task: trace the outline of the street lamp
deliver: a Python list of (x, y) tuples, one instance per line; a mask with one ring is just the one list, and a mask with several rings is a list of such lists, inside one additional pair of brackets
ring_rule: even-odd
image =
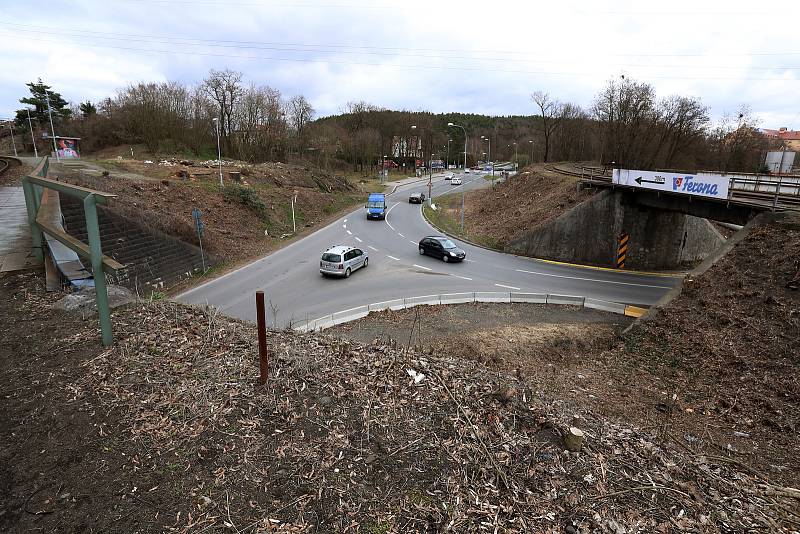
[(448, 126), (449, 127), (454, 127), (461, 128), (464, 132), (464, 138), (465, 136), (464, 145), (464, 170), (466, 170), (467, 164), (467, 136), (465, 128), (463, 126), (457, 125), (449, 121)]
[(530, 164), (533, 165), (534, 161), (534, 141), (532, 140), (527, 141), (531, 144), (531, 160)]
[[(430, 207), (432, 204), (432, 156), (433, 155), (429, 154), (429, 161), (428, 165), (429, 171), (429, 181), (428, 185), (429, 189), (428, 202)], [(418, 129), (416, 125), (411, 125), (411, 129), (415, 130)], [(423, 161), (424, 159), (424, 143), (423, 145)]]
[(387, 156), (383, 154), (383, 162), (381, 174), (383, 181), (386, 182), (388, 177), (388, 172), (386, 166), (386, 160)]
[(446, 159), (446, 166), (449, 171), (449, 160), (450, 144), (452, 140), (453, 139), (448, 138), (447, 150)]
[(15, 140), (13, 132), (13, 123), (14, 122), (10, 121), (8, 122), (11, 134), (12, 143), (14, 152), (14, 156), (16, 157), (18, 156), (16, 146)]
[(494, 167), (492, 163), (491, 162), (491, 142), (489, 137), (481, 136), (481, 139), (484, 139), (488, 144), (488, 163), (490, 163), (492, 176), (494, 176)]
[[(467, 134), (465, 128), (462, 126), (449, 122), (447, 127), (454, 127), (461, 128), (464, 133), (464, 166), (463, 171), (466, 172), (467, 164)], [(463, 186), (462, 191), (461, 221), (460, 222), (461, 230), (462, 234), (464, 230), (464, 213), (465, 209), (464, 205), (465, 199), (465, 194)]]
[(55, 153), (57, 161), (60, 162), (60, 158), (56, 144), (56, 139), (52, 117), (52, 112), (51, 105), (49, 99), (49, 92), (45, 91), (45, 94), (48, 112), (49, 120), (51, 128), (52, 137), (53, 149)]
[(38, 158), (38, 153), (34, 132), (32, 126), (30, 115), (29, 108), (26, 108), (27, 116), (29, 125), (30, 133), (31, 133), (35, 157)]
[(216, 134), (217, 140), (218, 156), (219, 170), (219, 175), (220, 187), (223, 188), (223, 178), (221, 160), (220, 135), (219, 118), (215, 117), (211, 120), (215, 125)]

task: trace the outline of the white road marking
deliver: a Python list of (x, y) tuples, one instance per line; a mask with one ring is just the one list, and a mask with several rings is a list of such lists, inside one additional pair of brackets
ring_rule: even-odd
[(417, 245), (418, 244), (417, 242), (413, 240), (409, 240), (413, 245)]
[(393, 260), (398, 261), (399, 261), (399, 258), (393, 257), (395, 256), (388, 255), (386, 256)]
[(467, 277), (458, 275), (450, 273), (450, 277), (451, 276), (465, 280), (471, 281), (474, 279)]
[(462, 261), (470, 262), (474, 263), (476, 261), (474, 260), (469, 259), (465, 259)]
[(415, 264), (412, 265), (420, 269), (429, 270), (427, 271), (431, 271), (434, 269), (426, 267)]
[(401, 233), (398, 232), (398, 235), (401, 237), (405, 238), (405, 236)]
[(516, 269), (517, 272), (545, 276), (586, 281), (604, 283), (642, 287), (646, 287), (664, 289), (671, 289), (671, 287), (667, 286), (644, 284), (626, 282), (605, 280), (590, 278), (553, 274), (519, 269), (518, 269)]
[(495, 286), (509, 289), (519, 291), (520, 289), (521, 288), (506, 285), (494, 283)]
[(359, 243), (363, 242), (362, 239), (358, 238), (360, 237), (355, 237), (355, 238)]
[(348, 225), (344, 224), (341, 226), (346, 229), (348, 227), (346, 226)]
[(352, 235), (352, 232), (349, 230), (347, 230), (347, 234)]
[(346, 223), (348, 220), (346, 217), (343, 221), (343, 223)]
[(379, 250), (374, 247), (368, 245), (368, 249), (369, 248), (374, 251), (376, 252)]
[(392, 230), (396, 231), (394, 227), (389, 223), (388, 216), (391, 211), (395, 207), (399, 204), (399, 203), (400, 202), (396, 203), (390, 208), (386, 211), (385, 215), (384, 220), (386, 223)]

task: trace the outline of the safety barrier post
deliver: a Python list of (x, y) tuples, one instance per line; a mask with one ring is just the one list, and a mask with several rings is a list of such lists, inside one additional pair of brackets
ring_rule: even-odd
[(90, 257), (95, 288), (95, 295), (101, 327), (103, 346), (110, 346), (113, 342), (113, 336), (105, 274), (103, 270), (103, 259), (97, 214), (95, 196), (94, 194), (88, 194), (83, 200), (87, 233), (90, 251)]
[(35, 186), (27, 180), (27, 176), (22, 177), (23, 191), (26, 202), (27, 215), (31, 233), (32, 243), (32, 250), (37, 262), (41, 263), (44, 261), (44, 257), (42, 245), (43, 241), (43, 234), (39, 226), (36, 221), (38, 210), (36, 199)]
[(628, 246), (629, 234), (623, 232), (619, 237), (618, 247), (617, 254), (617, 259), (616, 264), (618, 269), (625, 269), (625, 263)]
[(264, 292), (259, 290), (256, 294), (257, 324), (258, 335), (259, 353), (260, 377), (259, 382), (262, 386), (266, 383), (268, 374), (268, 357), (266, 341), (266, 326), (265, 309)]

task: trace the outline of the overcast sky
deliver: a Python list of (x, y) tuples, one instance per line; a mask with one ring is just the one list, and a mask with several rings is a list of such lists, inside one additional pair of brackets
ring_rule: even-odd
[(700, 97), (716, 118), (748, 104), (763, 126), (800, 128), (800, 1), (771, 4), (737, 1), (554, 1), (328, 0), (51, 0), (33, 5), (17, 0), (0, 0), (0, 118), (11, 116), (27, 92), (24, 84), (40, 77), (71, 102), (99, 101), (131, 82), (177, 80), (190, 84), (200, 82), (211, 68), (240, 70), (248, 82), (278, 88), (286, 98), (302, 93), (311, 101), (319, 116), (338, 113), (347, 101), (363, 100), (385, 108), (502, 115), (535, 113), (529, 94), (539, 89), (587, 108), (608, 79), (622, 75), (653, 84), (659, 96), (678, 94)]

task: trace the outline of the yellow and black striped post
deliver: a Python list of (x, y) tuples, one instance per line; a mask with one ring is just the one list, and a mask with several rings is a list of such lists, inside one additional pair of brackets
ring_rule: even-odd
[(625, 269), (625, 262), (628, 246), (629, 234), (623, 232), (620, 235), (618, 241), (618, 245), (617, 260), (616, 264), (618, 269)]

